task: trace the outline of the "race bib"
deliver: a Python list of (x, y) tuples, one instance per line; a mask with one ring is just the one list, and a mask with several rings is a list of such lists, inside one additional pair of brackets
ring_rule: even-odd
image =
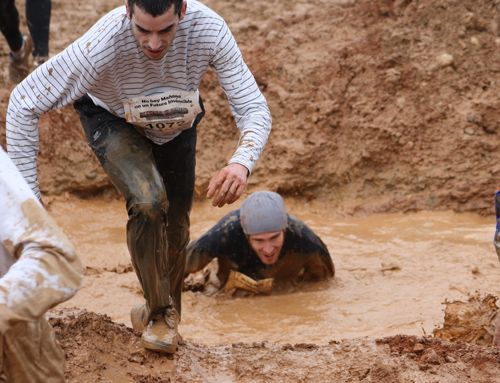
[(199, 90), (192, 92), (172, 90), (168, 92), (149, 96), (138, 97), (126, 100), (124, 103), (125, 117), (126, 121), (134, 125), (142, 128), (147, 137), (155, 141), (167, 141), (174, 137), (182, 131), (191, 127), (196, 117), (201, 111), (199, 100)]

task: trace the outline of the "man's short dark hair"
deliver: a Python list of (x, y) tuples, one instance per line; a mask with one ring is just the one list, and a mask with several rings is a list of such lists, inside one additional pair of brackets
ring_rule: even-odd
[(135, 5), (154, 17), (164, 14), (173, 4), (175, 8), (175, 13), (180, 16), (183, 0), (127, 0), (129, 8), (130, 16), (132, 16), (134, 9), (134, 5)]

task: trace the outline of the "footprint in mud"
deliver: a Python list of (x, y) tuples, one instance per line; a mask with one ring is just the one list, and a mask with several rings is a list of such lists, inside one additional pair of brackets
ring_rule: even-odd
[(98, 267), (88, 266), (85, 267), (85, 275), (88, 276), (101, 274), (104, 272), (110, 272), (118, 274), (123, 274), (128, 273), (133, 271), (133, 266), (130, 264), (125, 265), (119, 264), (119, 265), (112, 267), (106, 267), (102, 268)]

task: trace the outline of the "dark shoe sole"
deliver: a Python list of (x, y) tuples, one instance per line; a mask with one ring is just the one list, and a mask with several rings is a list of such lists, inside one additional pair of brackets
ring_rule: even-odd
[(176, 352), (178, 347), (177, 344), (168, 344), (161, 342), (155, 341), (157, 342), (152, 342), (148, 341), (143, 338), (142, 341), (143, 347), (148, 350), (157, 352), (161, 353), (172, 354)]

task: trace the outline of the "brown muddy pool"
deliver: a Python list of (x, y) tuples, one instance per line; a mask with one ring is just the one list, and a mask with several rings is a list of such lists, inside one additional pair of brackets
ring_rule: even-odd
[[(465, 300), (473, 293), (500, 295), (500, 264), (492, 244), (494, 217), (486, 218), (471, 214), (458, 214), (450, 212), (424, 212), (408, 215), (398, 214), (376, 215), (355, 218), (334, 216), (327, 205), (316, 203), (304, 204), (298, 201), (286, 200), (289, 211), (306, 222), (326, 243), (334, 260), (336, 271), (335, 280), (302, 286), (294, 291), (269, 296), (236, 298), (224, 296), (211, 296), (190, 292), (183, 293), (183, 315), (180, 331), (185, 339), (206, 344), (270, 341), (284, 343), (309, 343), (324, 344), (334, 340), (363, 337), (379, 337), (399, 334), (420, 335), (431, 334), (434, 328), (443, 324), (444, 300)], [(143, 301), (141, 290), (131, 266), (125, 240), (126, 213), (122, 200), (95, 200), (59, 199), (51, 203), (50, 212), (73, 241), (87, 269), (83, 286), (76, 296), (61, 307), (77, 307), (108, 315), (115, 321), (130, 325), (129, 313), (132, 306)], [(196, 203), (191, 214), (191, 237), (196, 238), (232, 209), (239, 207), (239, 202), (230, 207), (214, 208), (208, 203)]]

